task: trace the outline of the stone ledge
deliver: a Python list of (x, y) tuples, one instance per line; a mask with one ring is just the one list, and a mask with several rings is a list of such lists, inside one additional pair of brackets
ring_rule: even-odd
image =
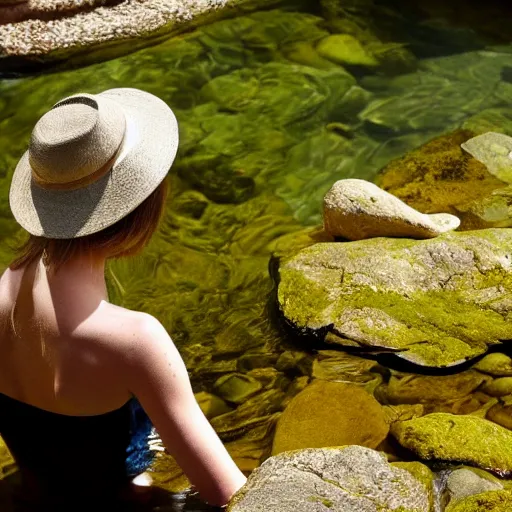
[[(254, 9), (278, 4), (279, 0), (264, 0), (259, 2), (251, 0), (124, 0), (114, 6), (100, 6), (88, 11), (49, 20), (35, 19), (0, 25), (0, 77), (26, 73), (57, 65), (68, 59), (80, 57), (79, 65), (89, 64), (99, 59), (116, 57), (156, 42), (174, 33), (178, 33), (200, 24)], [(79, 0), (80, 5), (88, 9), (95, 0)], [(69, 5), (73, 2), (63, 0), (58, 4)], [(36, 0), (40, 5), (46, 0)]]

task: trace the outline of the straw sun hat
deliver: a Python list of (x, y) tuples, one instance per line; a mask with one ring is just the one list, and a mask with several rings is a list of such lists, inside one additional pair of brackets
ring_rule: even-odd
[(147, 198), (164, 179), (176, 155), (178, 144), (178, 126), (173, 112), (163, 101), (149, 93), (135, 89), (120, 88), (106, 91), (97, 95), (79, 94), (61, 100), (37, 122), (33, 130), (28, 150), (18, 163), (12, 180), (10, 192), (10, 206), (16, 220), (31, 234), (50, 238), (67, 239), (93, 234), (113, 224), (131, 212)]

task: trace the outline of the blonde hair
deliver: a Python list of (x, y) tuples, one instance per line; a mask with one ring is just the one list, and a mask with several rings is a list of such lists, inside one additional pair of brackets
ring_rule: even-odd
[(165, 179), (148, 198), (129, 214), (114, 224), (96, 233), (82, 237), (71, 239), (52, 239), (30, 235), (27, 241), (18, 249), (16, 259), (8, 266), (12, 270), (16, 270), (26, 266), (42, 258), (46, 267), (55, 271), (67, 261), (77, 256), (92, 255), (97, 254), (108, 259), (134, 255), (140, 252), (147, 244), (156, 230), (163, 214), (168, 191), (167, 179)]

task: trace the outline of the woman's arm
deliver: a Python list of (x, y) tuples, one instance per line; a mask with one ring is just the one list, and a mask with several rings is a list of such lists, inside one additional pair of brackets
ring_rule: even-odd
[(205, 501), (215, 505), (225, 505), (236, 491), (245, 483), (246, 479), (233, 461), (215, 432), (197, 404), (191, 386), (187, 370), (179, 353), (165, 329), (156, 319), (149, 315), (142, 314), (128, 352), (127, 384), (131, 393), (136, 396), (155, 426), (161, 437), (167, 450), (175, 459)]

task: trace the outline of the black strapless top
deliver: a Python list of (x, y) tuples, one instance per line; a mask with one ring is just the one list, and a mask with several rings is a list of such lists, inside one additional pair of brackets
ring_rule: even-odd
[(152, 429), (151, 422), (135, 399), (130, 400), (119, 409), (97, 416), (70, 416), (46, 411), (9, 397), (0, 393), (0, 434), (14, 457), (23, 475), (47, 493), (78, 497), (86, 487), (95, 494), (111, 493), (125, 484), (128, 478), (144, 471), (152, 460), (147, 441)]

